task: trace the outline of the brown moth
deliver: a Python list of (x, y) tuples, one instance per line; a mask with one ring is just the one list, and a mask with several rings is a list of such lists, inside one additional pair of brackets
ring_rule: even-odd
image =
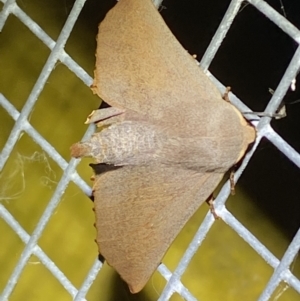
[(197, 208), (211, 195), (226, 171), (241, 159), (250, 143), (255, 139), (255, 130), (246, 121), (237, 109), (229, 103), (223, 100), (218, 90), (183, 47), (179, 43), (168, 28), (150, 0), (121, 0), (108, 13), (99, 27), (97, 42), (95, 78), (91, 90), (112, 107), (94, 111), (88, 118), (87, 123), (94, 122), (103, 129), (92, 136), (90, 140), (74, 144), (71, 149), (73, 157), (92, 156), (96, 162), (117, 167), (100, 174), (96, 173), (93, 191), (96, 217), (97, 241), (101, 254), (128, 284), (131, 292), (135, 293), (141, 290), (156, 269), (173, 240)]

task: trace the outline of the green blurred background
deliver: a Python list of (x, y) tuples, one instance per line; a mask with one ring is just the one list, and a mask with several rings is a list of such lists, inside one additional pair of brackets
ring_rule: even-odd
[[(232, 230), (220, 219), (214, 225), (184, 275), (182, 281), (199, 300), (256, 300), (272, 274), (272, 269)], [(61, 170), (25, 132), (20, 137), (8, 161), (0, 175), (0, 201), (30, 235), (50, 199), (62, 174)], [(71, 183), (66, 190), (60, 203), (45, 230), (38, 244), (63, 272), (78, 289), (97, 256), (97, 247), (94, 241), (95, 236), (93, 204), (75, 184)], [(100, 104), (100, 100), (65, 66), (59, 62), (51, 75), (30, 117), (30, 122), (35, 129), (48, 140), (66, 160), (70, 160), (69, 148), (72, 143), (80, 140), (87, 128), (83, 123), (87, 115)], [(17, 19), (12, 14), (8, 19), (0, 36), (0, 91), (20, 112), (50, 53), (49, 49)], [(278, 227), (266, 217), (238, 185), (236, 193), (227, 203), (230, 211), (280, 259), (288, 245), (289, 241)], [(87, 2), (66, 45), (66, 50), (74, 60), (92, 76), (94, 70), (97, 26), (114, 1), (107, 1), (102, 4), (100, 14), (95, 13), (96, 2), (91, 0)], [(10, 298), (11, 301), (60, 300), (73, 300), (69, 294), (36, 257), (32, 255)], [(105, 264), (92, 286), (87, 296), (89, 301), (146, 300), (157, 300), (165, 284), (165, 280), (156, 272), (142, 292), (136, 295), (130, 295), (127, 288), (112, 269)], [(73, 5), (73, 1), (53, 1), (23, 0), (18, 2), (21, 8), (50, 35), (52, 39), (56, 40)], [(3, 290), (24, 248), (24, 244), (8, 225), (0, 218), (1, 247), (0, 252), (0, 291)], [(203, 205), (186, 226), (169, 250), (163, 261), (169, 269), (173, 271), (208, 210), (207, 206)], [(2, 150), (15, 122), (2, 107), (0, 107), (0, 147)], [(283, 283), (274, 295), (272, 300), (299, 300), (299, 295)], [(79, 173), (91, 186), (90, 177), (92, 172), (88, 165), (90, 159), (83, 159), (78, 168)], [(293, 265), (293, 272), (300, 277), (300, 267), (298, 259)], [(176, 293), (171, 300), (183, 300)]]

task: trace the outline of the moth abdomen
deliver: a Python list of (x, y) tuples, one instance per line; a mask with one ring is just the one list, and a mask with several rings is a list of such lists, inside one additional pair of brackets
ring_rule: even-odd
[(89, 156), (95, 158), (97, 163), (105, 163), (119, 166), (122, 165), (141, 165), (146, 164), (153, 160), (156, 150), (160, 147), (157, 133), (154, 126), (145, 122), (123, 121), (125, 122), (116, 123), (106, 128), (95, 134), (87, 141), (74, 144), (71, 148), (71, 155), (74, 157), (87, 157)]

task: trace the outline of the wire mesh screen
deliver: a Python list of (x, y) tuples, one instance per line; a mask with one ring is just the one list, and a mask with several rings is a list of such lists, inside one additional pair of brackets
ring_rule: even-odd
[[(96, 258), (90, 264), (89, 270), (84, 272), (84, 278), (74, 284), (71, 278), (60, 269), (60, 265), (51, 258), (43, 248), (41, 240), (47, 231), (47, 226), (61, 205), (66, 190), (71, 183), (75, 184), (85, 195), (90, 196), (91, 192), (90, 184), (83, 179), (79, 160), (65, 158), (52, 140), (47, 138), (40, 132), (39, 123), (31, 121), (31, 116), (37, 108), (43, 92), (51, 80), (51, 76), (59, 64), (65, 66), (80, 80), (79, 85), (91, 86), (92, 78), (79, 63), (67, 53), (65, 46), (73, 30), (77, 20), (85, 4), (84, 0), (75, 1), (61, 30), (58, 35), (57, 39), (53, 39), (43, 30), (38, 21), (34, 21), (14, 0), (1, 0), (3, 4), (0, 16), (0, 27), (3, 31), (12, 17), (16, 17), (37, 38), (36, 43), (43, 42), (51, 52), (43, 63), (42, 71), (37, 72), (36, 78), (28, 92), (26, 100), (22, 104), (14, 105), (12, 100), (0, 93), (0, 103), (6, 115), (13, 120), (12, 126), (7, 133), (0, 157), (0, 170), (4, 169), (11, 159), (13, 151), (23, 133), (27, 134), (60, 169), (60, 175), (49, 198), (43, 197), (46, 203), (30, 231), (25, 229), (19, 221), (16, 213), (3, 203), (0, 204), (0, 217), (9, 227), (19, 238), (25, 246), (16, 257), (10, 272), (4, 274), (4, 286), (0, 297), (1, 301), (13, 299), (13, 293), (19, 284), (22, 275), (30, 263), (30, 259), (34, 256), (53, 276), (58, 281), (73, 300), (101, 300), (87, 297), (96, 278), (100, 277), (105, 266)], [(300, 231), (298, 231), (286, 249), (284, 254), (280, 260), (246, 227), (228, 210), (225, 204), (230, 194), (230, 185), (227, 181), (220, 191), (215, 201), (215, 209), (218, 216), (248, 244), (252, 247), (272, 269), (272, 273), (263, 290), (260, 291), (258, 301), (269, 300), (281, 283), (285, 283), (294, 290), (296, 294), (300, 294), (300, 280), (293, 274), (291, 266), (296, 257), (300, 247)], [(263, 138), (269, 141), (298, 168), (300, 168), (300, 154), (276, 132), (271, 125), (271, 118), (278, 110), (286, 93), (295, 82), (300, 66), (300, 50), (297, 48), (270, 100), (264, 111), (265, 116), (260, 118), (255, 115), (247, 114), (247, 118), (255, 119), (254, 124), (257, 130), (257, 137), (254, 145), (245, 157), (241, 165), (235, 173), (235, 182), (239, 179)], [(191, 263), (193, 256), (201, 249), (203, 241), (216, 222), (210, 211), (203, 220), (196, 233), (187, 246), (185, 251), (178, 263), (172, 271), (163, 262), (158, 268), (158, 272), (166, 279), (166, 284), (157, 298), (159, 300), (170, 300), (176, 292), (185, 300), (199, 300), (189, 289), (189, 285), (182, 281), (183, 275)], [(232, 0), (200, 63), (203, 69), (208, 69), (238, 13), (241, 9), (242, 0)], [(298, 44), (300, 40), (300, 32), (296, 27), (264, 1), (256, 0), (249, 0), (248, 3), (265, 16)], [(231, 101), (243, 112), (252, 112), (242, 101), (232, 94)], [(91, 124), (82, 139), (88, 138), (95, 130)], [(208, 73), (222, 93), (225, 89), (212, 75)], [(67, 140), (63, 147), (68, 151), (71, 144)], [(1, 67), (1, 77), (5, 77), (6, 71)], [(57, 125), (55, 121), (52, 127), (54, 132)], [(64, 299), (54, 293), (54, 298)], [(34, 51), (34, 45), (27, 51)], [(87, 114), (81, 114), (83, 120)], [(26, 200), (22, 201), (26, 209)], [(2, 239), (7, 233), (1, 233)], [(4, 240), (3, 247), (8, 246)], [(202, 285), (200, 280), (198, 286)]]

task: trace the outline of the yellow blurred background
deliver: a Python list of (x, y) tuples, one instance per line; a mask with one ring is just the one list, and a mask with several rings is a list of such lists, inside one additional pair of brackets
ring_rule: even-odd
[[(223, 221), (217, 221), (184, 274), (182, 281), (198, 300), (230, 301), (241, 300), (248, 301), (257, 299), (273, 272), (272, 268), (230, 228)], [(0, 176), (0, 201), (28, 233), (32, 233), (55, 189), (63, 173), (59, 166), (24, 132), (20, 137)], [(76, 185), (70, 183), (59, 205), (38, 242), (40, 246), (77, 288), (81, 286), (97, 255), (97, 247), (94, 241), (95, 236), (93, 204)], [(83, 123), (90, 112), (99, 106), (100, 100), (63, 64), (59, 63), (51, 74), (30, 117), (30, 123), (48, 142), (52, 144), (65, 160), (70, 161), (69, 147), (73, 143), (80, 140), (87, 128)], [(20, 112), (50, 53), (49, 49), (23, 24), (14, 16), (10, 15), (0, 35), (0, 91)], [(237, 193), (227, 203), (230, 210), (248, 229), (268, 247), (275, 256), (281, 258), (289, 243), (279, 229), (269, 221), (237, 186)], [(73, 299), (36, 257), (32, 255), (10, 298), (11, 301), (59, 300), (64, 301)], [(165, 284), (165, 280), (156, 272), (142, 292), (136, 295), (131, 295), (127, 288), (112, 269), (105, 264), (92, 286), (86, 298), (90, 301), (149, 300), (157, 300)], [(72, 1), (53, 1), (21, 0), (18, 4), (52, 39), (56, 40), (72, 6)], [(81, 14), (66, 46), (66, 50), (74, 60), (92, 76), (94, 68), (97, 26), (91, 31)], [(24, 248), (22, 241), (4, 220), (0, 219), (1, 246), (0, 251), (0, 291), (3, 290)], [(203, 205), (186, 226), (169, 250), (163, 261), (172, 272), (180, 259), (208, 210), (208, 206)], [(2, 150), (15, 122), (2, 107), (0, 107), (0, 147)], [(283, 284), (274, 295), (272, 300), (292, 301), (299, 300), (299, 294)], [(84, 180), (91, 185), (90, 178), (92, 171), (88, 165), (92, 160), (84, 159), (79, 165), (77, 170)], [(296, 275), (300, 275), (299, 259), (294, 265), (293, 271)], [(183, 300), (180, 296), (175, 294), (170, 300)]]

